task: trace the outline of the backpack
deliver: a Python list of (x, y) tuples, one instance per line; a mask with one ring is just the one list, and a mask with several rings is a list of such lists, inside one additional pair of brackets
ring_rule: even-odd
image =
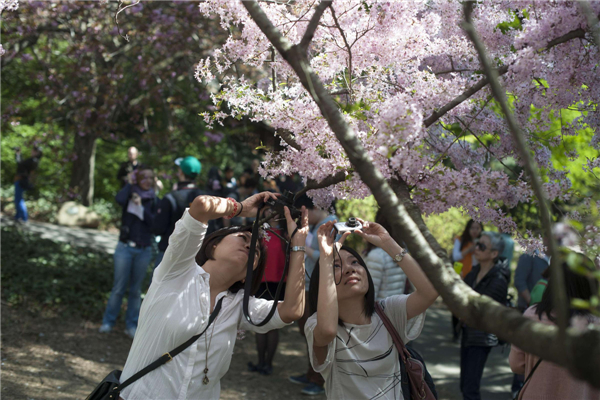
[(170, 202), (171, 208), (171, 220), (170, 225), (174, 226), (177, 221), (182, 217), (184, 212), (186, 208), (188, 208), (195, 198), (200, 195), (204, 195), (206, 191), (196, 188), (189, 189), (185, 189), (177, 190), (169, 193), (164, 197)]

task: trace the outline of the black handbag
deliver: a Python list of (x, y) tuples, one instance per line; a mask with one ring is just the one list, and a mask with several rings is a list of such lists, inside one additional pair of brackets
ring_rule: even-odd
[(107, 375), (93, 390), (86, 400), (117, 400), (122, 390), (153, 370), (170, 361), (176, 356), (192, 344), (205, 333), (208, 328), (213, 322), (220, 311), (223, 298), (220, 298), (209, 318), (208, 324), (204, 330), (199, 334), (194, 336), (184, 343), (171, 351), (166, 353), (156, 360), (132, 376), (124, 382), (120, 384), (120, 378), (122, 371), (118, 370), (114, 370)]

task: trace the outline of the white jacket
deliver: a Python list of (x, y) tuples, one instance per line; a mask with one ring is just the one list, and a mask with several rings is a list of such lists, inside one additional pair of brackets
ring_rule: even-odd
[(404, 294), (406, 282), (406, 275), (399, 265), (381, 248), (375, 248), (368, 253), (364, 260), (373, 280), (375, 291), (375, 299), (380, 300), (393, 295)]

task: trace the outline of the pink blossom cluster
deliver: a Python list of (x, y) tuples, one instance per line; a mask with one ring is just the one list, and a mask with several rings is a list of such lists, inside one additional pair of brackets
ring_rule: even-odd
[[(344, 116), (375, 164), (386, 178), (399, 176), (411, 186), (414, 200), (425, 214), (442, 212), (460, 205), (479, 221), (494, 224), (506, 232), (514, 232), (517, 226), (505, 210), (534, 198), (527, 176), (505, 165), (511, 160), (522, 167), (514, 141), (487, 88), (480, 90), (435, 120), (428, 122), (428, 118), (484, 77), (475, 49), (460, 27), (464, 17), (461, 2), (443, 0), (379, 2), (372, 0), (337, 0), (324, 13), (308, 50), (309, 63), (339, 104)], [(550, 199), (569, 199), (571, 183), (568, 170), (556, 170), (551, 161), (551, 147), (561, 145), (563, 135), (576, 135), (579, 128), (596, 129), (592, 146), (599, 148), (600, 112), (596, 105), (600, 97), (599, 48), (591, 39), (585, 16), (576, 2), (553, 2), (486, 0), (477, 4), (474, 13), (475, 25), (493, 60), (499, 67), (508, 65), (508, 71), (502, 78), (516, 116), (523, 128), (536, 160), (545, 173), (545, 189)], [(318, 204), (325, 206), (335, 198), (363, 198), (371, 193), (354, 173), (346, 155), (319, 110), (290, 67), (273, 48), (239, 1), (208, 0), (199, 5), (202, 15), (220, 18), (222, 28), (231, 30), (227, 42), (197, 64), (196, 79), (220, 87), (212, 96), (215, 105), (228, 105), (203, 116), (207, 123), (221, 122), (229, 116), (248, 115), (294, 137), (299, 149), (291, 147), (282, 140), (284, 150), (268, 154), (260, 170), (264, 176), (298, 173), (306, 179), (320, 180), (340, 171), (347, 171), (347, 180), (334, 186), (308, 192)], [(260, 2), (261, 6), (272, 22), (291, 44), (299, 43), (314, 12), (315, 1), (301, 0), (292, 3)], [(550, 128), (562, 109), (578, 110), (580, 115), (553, 132)], [(258, 78), (252, 81), (240, 75), (236, 63), (255, 68)], [(579, 28), (586, 34), (548, 47), (551, 41)], [(600, 2), (591, 2), (594, 12), (600, 15)], [(599, 168), (597, 159), (589, 162), (586, 168)], [(568, 157), (576, 159), (580, 156), (571, 149)], [(540, 246), (534, 241), (529, 241), (533, 249)]]

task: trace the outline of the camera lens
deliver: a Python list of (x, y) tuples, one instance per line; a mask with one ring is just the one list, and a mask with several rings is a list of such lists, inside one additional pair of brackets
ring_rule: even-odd
[(357, 226), (357, 222), (355, 217), (350, 217), (347, 222), (347, 226), (351, 227), (355, 227)]

